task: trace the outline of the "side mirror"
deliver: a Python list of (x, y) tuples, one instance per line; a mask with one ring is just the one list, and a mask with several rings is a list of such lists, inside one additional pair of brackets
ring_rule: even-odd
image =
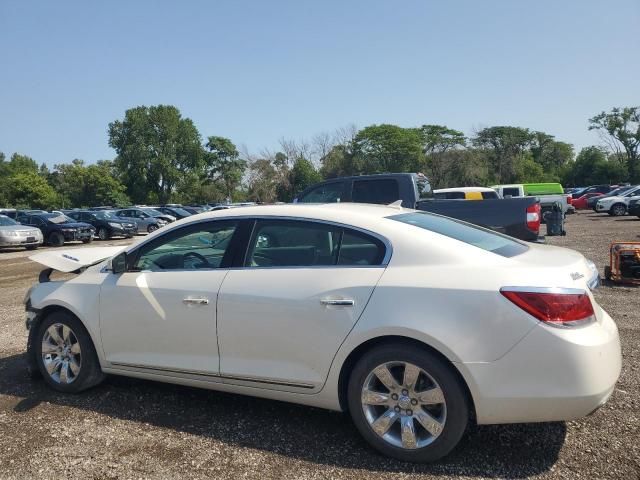
[(110, 260), (110, 269), (114, 274), (118, 274), (122, 273), (126, 271), (126, 252), (122, 252)]

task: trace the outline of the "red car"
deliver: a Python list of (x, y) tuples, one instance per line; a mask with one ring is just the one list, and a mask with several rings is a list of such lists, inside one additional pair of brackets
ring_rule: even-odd
[(572, 199), (572, 205), (577, 209), (588, 209), (587, 200), (590, 198), (595, 197), (599, 197), (603, 195), (603, 193), (594, 192), (590, 192), (583, 195), (576, 199)]

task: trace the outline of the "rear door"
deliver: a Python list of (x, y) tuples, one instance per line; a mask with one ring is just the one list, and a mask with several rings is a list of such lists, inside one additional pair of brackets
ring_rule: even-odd
[(221, 360), (221, 374), (226, 382), (255, 385), (265, 388), (312, 392), (321, 388), (327, 376), (331, 362), (340, 345), (361, 315), (387, 263), (390, 250), (385, 241), (371, 234), (345, 228), (341, 226), (307, 220), (260, 219), (254, 226), (242, 267), (230, 270), (221, 288), (218, 306), (218, 336)]

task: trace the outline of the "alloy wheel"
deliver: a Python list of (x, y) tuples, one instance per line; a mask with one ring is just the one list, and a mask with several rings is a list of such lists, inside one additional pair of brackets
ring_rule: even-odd
[(626, 209), (624, 205), (618, 204), (613, 207), (613, 214), (616, 216), (622, 216), (626, 213)]
[(365, 417), (371, 428), (378, 436), (391, 445), (405, 449), (413, 449), (425, 447), (435, 441), (443, 430), (446, 420), (446, 404), (443, 392), (440, 386), (425, 370), (411, 363), (405, 362), (388, 362), (378, 366), (369, 373), (362, 387), (361, 402)]
[(42, 358), (43, 364), (49, 376), (54, 382), (62, 384), (69, 384), (76, 380), (80, 372), (82, 360), (82, 355), (79, 341), (71, 328), (61, 323), (54, 323), (48, 327), (43, 336), (41, 346)]

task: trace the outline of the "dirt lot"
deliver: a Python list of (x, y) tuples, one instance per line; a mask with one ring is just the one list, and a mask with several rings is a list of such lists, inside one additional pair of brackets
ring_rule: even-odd
[[(619, 324), (624, 355), (622, 377), (609, 403), (589, 418), (566, 423), (472, 427), (455, 452), (439, 464), (424, 466), (407, 465), (381, 457), (368, 448), (345, 415), (290, 404), (122, 378), (109, 378), (103, 385), (79, 395), (61, 395), (48, 390), (41, 381), (26, 378), (24, 352), (26, 340), (22, 297), (40, 269), (22, 252), (0, 252), (0, 478), (73, 478), (92, 479), (115, 478), (371, 478), (520, 478), (530, 476), (542, 478), (640, 478), (640, 289), (605, 285), (596, 294), (597, 299)], [(567, 223), (568, 237), (549, 239), (549, 243), (574, 248), (597, 262), (601, 272), (608, 258), (607, 247), (611, 239), (640, 240), (640, 220), (634, 217), (616, 218), (584, 213), (570, 216)]]

